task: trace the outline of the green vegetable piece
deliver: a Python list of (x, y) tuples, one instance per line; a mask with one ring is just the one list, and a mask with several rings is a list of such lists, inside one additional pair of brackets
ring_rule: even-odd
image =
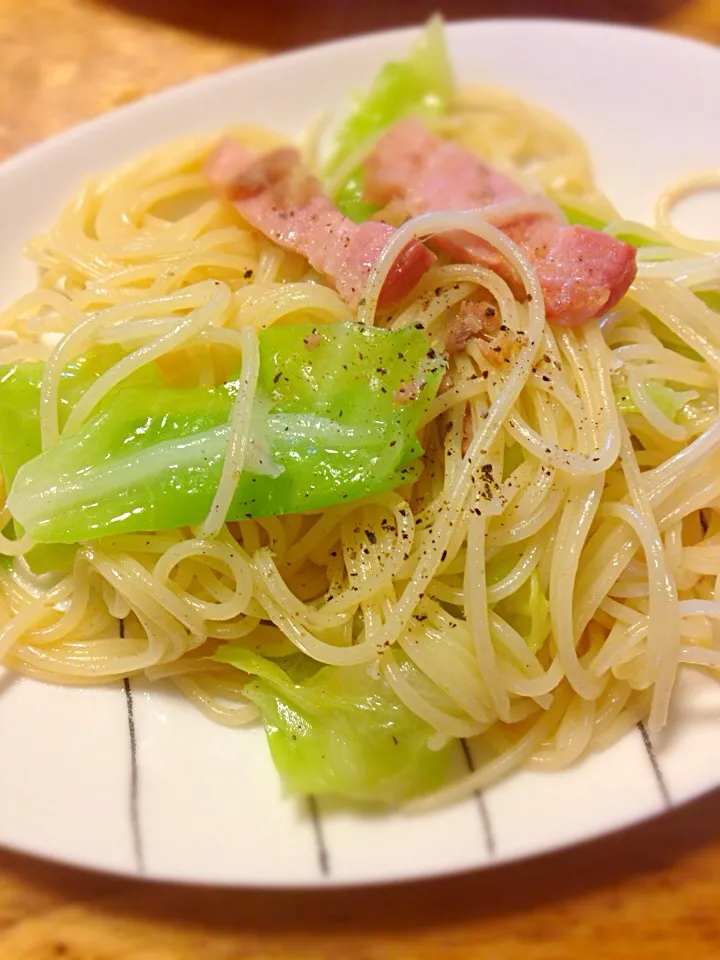
[(603, 230), (607, 225), (607, 223), (580, 207), (576, 207), (565, 204), (560, 204), (561, 209), (567, 218), (569, 224), (574, 225), (586, 226), (598, 230)]
[(38, 574), (63, 572), (68, 573), (72, 570), (76, 556), (77, 544), (62, 543), (58, 544), (45, 544), (39, 543), (24, 554), (24, 558), (33, 573)]
[[(531, 650), (536, 653), (544, 644), (550, 634), (551, 625), (549, 601), (542, 590), (538, 571), (534, 569), (530, 576), (515, 592), (495, 604), (494, 611), (521, 635)], [(517, 562), (518, 556), (500, 557), (488, 566), (487, 577), (489, 583), (496, 583), (509, 574)]]
[[(430, 350), (424, 333), (413, 328), (391, 331), (349, 323), (315, 328), (308, 325), (271, 327), (260, 334), (260, 369), (249, 453), (227, 519), (235, 519), (313, 510), (385, 490), (415, 478), (422, 449), (416, 435), (420, 420), (444, 373), (445, 363)], [(39, 543), (68, 543), (123, 532), (164, 529), (200, 523), (207, 515), (219, 482), (229, 434), (229, 418), (238, 381), (216, 388), (129, 387), (74, 433), (23, 466), (7, 499), (12, 513)], [(397, 391), (412, 382), (418, 395), (407, 402), (398, 402)]]
[[(608, 222), (596, 216), (580, 206), (571, 206), (567, 204), (558, 204), (567, 218), (570, 225), (576, 225), (585, 226), (600, 231), (605, 231), (609, 225)], [(653, 238), (635, 233), (630, 230), (629, 232), (614, 234), (617, 239), (637, 248), (652, 246), (668, 245), (659, 234)], [(643, 224), (637, 224), (637, 228), (642, 228)]]
[[(444, 36), (443, 23), (441, 17), (433, 17), (405, 60), (387, 63), (380, 71), (367, 94), (357, 105), (337, 134), (335, 151), (326, 166), (325, 177), (332, 177), (350, 157), (400, 119), (413, 114), (429, 119), (440, 116), (446, 111), (453, 92), (453, 79)], [(332, 198), (344, 214), (357, 222), (367, 219), (377, 208), (368, 205), (363, 198), (363, 175), (361, 170), (353, 170)]]
[[(682, 391), (676, 391), (660, 381), (648, 381), (646, 385), (647, 392), (653, 402), (668, 419), (677, 422), (680, 414), (691, 401), (698, 399), (699, 395), (696, 390)], [(618, 409), (623, 415), (639, 412), (626, 388), (615, 392)]]
[(711, 309), (720, 314), (720, 290), (711, 289), (709, 290), (695, 291), (696, 295)]
[(533, 571), (529, 581), (529, 594), (522, 609), (517, 612), (526, 619), (528, 626), (522, 634), (531, 650), (536, 653), (544, 644), (550, 633), (551, 625), (549, 601), (541, 589), (539, 576), (537, 571)]
[[(39, 454), (41, 450), (39, 413), (40, 393), (43, 375), (43, 364), (39, 362), (25, 362), (0, 366), (0, 469), (8, 489), (12, 486), (15, 476), (22, 465)], [(61, 376), (59, 403), (59, 420), (61, 429), (74, 405), (91, 385), (124, 355), (120, 347), (98, 347), (74, 360), (65, 367)], [(160, 378), (153, 368), (144, 368), (131, 377), (132, 384), (160, 384)], [(109, 397), (116, 395), (114, 390)]]
[(290, 794), (332, 795), (356, 802), (393, 805), (435, 789), (445, 782), (451, 770), (452, 752), (449, 747), (436, 751), (428, 749), (428, 741), (434, 731), (400, 702), (383, 679), (372, 679), (365, 666), (345, 667), (324, 666), (308, 678), (302, 678), (292, 660), (308, 661), (306, 657), (292, 657), (289, 671), (241, 647), (224, 644), (212, 659), (231, 664), (252, 675), (243, 692), (261, 711), (273, 760)]
[[(41, 453), (39, 409), (44, 364), (37, 361), (0, 366), (0, 469), (7, 489), (11, 488), (18, 470), (27, 462)], [(59, 421), (62, 429), (72, 408), (85, 391), (105, 372), (123, 357), (123, 352), (117, 345), (96, 348), (70, 362), (62, 372), (59, 396)], [(38, 574), (71, 567), (75, 552), (67, 546), (53, 546), (37, 545), (24, 556), (31, 569)], [(161, 382), (153, 367), (140, 370), (131, 378), (131, 382), (149, 384)], [(15, 534), (20, 537), (22, 529), (15, 523)]]
[[(626, 224), (626, 232), (619, 232), (613, 234), (617, 239), (637, 248), (671, 246), (660, 233), (649, 228), (644, 224), (631, 221)], [(607, 221), (598, 217), (579, 204), (559, 203), (560, 208), (568, 219), (569, 224), (585, 226), (601, 231), (605, 231), (609, 225)]]
[(42, 378), (42, 363), (24, 363), (0, 366), (0, 467), (7, 490), (11, 486), (20, 467), (40, 452), (39, 404), (40, 386)]
[(333, 197), (335, 203), (341, 212), (356, 223), (361, 223), (371, 218), (379, 209), (376, 205), (364, 201), (363, 175), (362, 171), (356, 171), (343, 184)]

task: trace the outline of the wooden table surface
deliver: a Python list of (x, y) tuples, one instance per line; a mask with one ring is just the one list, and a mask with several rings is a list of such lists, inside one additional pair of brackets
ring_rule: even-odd
[[(179, 960), (185, 958), (280, 960), (591, 960), (634, 957), (638, 960), (702, 960), (720, 957), (720, 822), (717, 793), (653, 822), (609, 838), (529, 862), (449, 880), (385, 888), (315, 894), (218, 891), (144, 884), (93, 875), (0, 852), (0, 960), (112, 960)], [(450, 18), (488, 14), (575, 15), (586, 6), (594, 17), (652, 25), (720, 43), (720, 0), (533, 0), (529, 3), (420, 0), (261, 0), (256, 4), (231, 0), (0, 0), (0, 157), (76, 122), (162, 87), (284, 48), (348, 33), (416, 21), (440, 6)]]

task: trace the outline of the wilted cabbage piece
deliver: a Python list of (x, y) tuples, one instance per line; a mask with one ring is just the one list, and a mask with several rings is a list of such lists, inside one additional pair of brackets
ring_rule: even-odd
[[(412, 328), (392, 331), (346, 323), (315, 328), (305, 325), (271, 327), (260, 334), (260, 371), (249, 455), (227, 517), (235, 519), (313, 510), (391, 488), (414, 476), (422, 449), (416, 437), (419, 422), (444, 373), (445, 363), (434, 355), (423, 332)], [(174, 528), (200, 523), (208, 513), (220, 476), (229, 434), (229, 419), (238, 381), (215, 388), (177, 388), (154, 382), (124, 386), (82, 427), (39, 455), (39, 436), (29, 444), (9, 429), (0, 433), (0, 465), (17, 472), (7, 501), (12, 515), (34, 539), (44, 543), (69, 543), (121, 532)], [(24, 408), (38, 410), (39, 370), (26, 377)], [(5, 384), (20, 388), (12, 377), (0, 383), (0, 408)]]
[(370, 677), (366, 666), (346, 667), (323, 666), (309, 677), (303, 675), (312, 661), (302, 655), (289, 658), (281, 665), (238, 646), (222, 645), (213, 659), (231, 664), (253, 676), (243, 689), (247, 696), (261, 711), (273, 759), (288, 791), (294, 794), (328, 794), (354, 801), (395, 804), (437, 788), (448, 779), (452, 763), (452, 749), (431, 750), (427, 744), (435, 732), (399, 701), (383, 679)]

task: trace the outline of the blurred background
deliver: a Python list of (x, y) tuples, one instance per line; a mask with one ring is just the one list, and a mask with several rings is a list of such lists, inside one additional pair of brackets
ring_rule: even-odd
[(581, 0), (364, 0), (321, 0), (311, 3), (300, 0), (274, 0), (254, 5), (235, 0), (210, 0), (209, 4), (190, 0), (109, 0), (119, 8), (191, 29), (226, 38), (237, 37), (243, 41), (277, 49), (291, 47), (356, 33), (416, 23), (440, 10), (448, 19), (507, 16), (551, 16), (639, 23), (653, 22), (679, 5), (683, 0), (599, 0), (592, 2)]
[(439, 9), (449, 20), (494, 16), (549, 16), (591, 20), (605, 20), (657, 27), (720, 42), (720, 0), (312, 0), (260, 0), (259, 4), (240, 0), (0, 0), (0, 158), (81, 120), (170, 85), (265, 54), (351, 34), (420, 22)]

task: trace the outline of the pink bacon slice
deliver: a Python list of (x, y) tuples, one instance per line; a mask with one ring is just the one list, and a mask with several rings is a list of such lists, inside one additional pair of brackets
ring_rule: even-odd
[[(409, 118), (396, 124), (380, 140), (365, 164), (365, 194), (368, 201), (397, 211), (401, 205), (408, 217), (432, 211), (481, 210), (506, 201), (520, 200), (526, 193), (516, 182), (488, 166), (470, 151), (429, 131), (418, 118)], [(603, 314), (613, 307), (627, 291), (637, 272), (635, 248), (599, 231), (581, 226), (567, 226), (546, 212), (519, 214), (492, 221), (527, 253), (543, 288), (547, 318), (555, 324), (579, 325)], [(462, 230), (432, 237), (431, 246), (459, 262), (478, 263), (496, 271), (517, 291), (520, 285), (514, 271), (504, 258), (485, 242)]]
[[(340, 213), (330, 199), (324, 195), (319, 182), (304, 169), (298, 152), (291, 148), (283, 148), (258, 157), (233, 140), (226, 139), (220, 142), (208, 159), (206, 171), (211, 182), (231, 198), (245, 220), (275, 243), (302, 256), (333, 285), (343, 299), (352, 307), (357, 306), (371, 271), (394, 230), (388, 225), (373, 221), (356, 224)], [(434, 254), (421, 243), (414, 241), (406, 246), (393, 264), (381, 291), (379, 305), (384, 309), (392, 307), (409, 293), (436, 259)]]

